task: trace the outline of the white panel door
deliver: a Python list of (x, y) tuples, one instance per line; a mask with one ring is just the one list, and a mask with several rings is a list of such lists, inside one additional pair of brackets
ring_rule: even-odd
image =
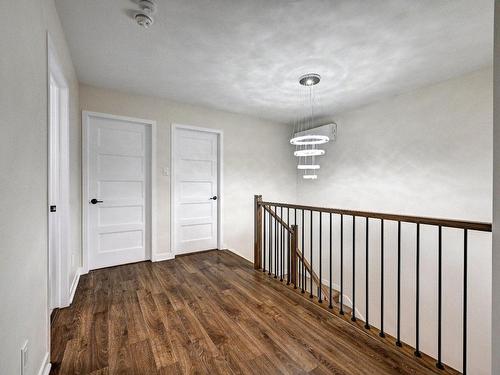
[(218, 185), (218, 137), (216, 133), (176, 128), (174, 134), (175, 138), (174, 155), (175, 191), (174, 195), (175, 199), (174, 227), (175, 253), (179, 254), (200, 251), (217, 248), (217, 239), (218, 229), (217, 225)]
[(90, 115), (89, 120), (89, 193), (88, 199), (89, 257), (89, 268), (93, 269), (141, 261), (150, 259), (150, 144), (151, 128), (143, 123)]

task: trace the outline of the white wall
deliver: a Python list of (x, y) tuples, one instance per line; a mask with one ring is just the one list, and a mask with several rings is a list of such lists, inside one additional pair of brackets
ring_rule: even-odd
[[(320, 160), (321, 168), (318, 181), (298, 180), (298, 203), (349, 209), (491, 222), (492, 192), (492, 69), (488, 68), (483, 70), (379, 102), (335, 117), (338, 127), (338, 140), (327, 147), (327, 155)], [(490, 343), (491, 235), (471, 232), (469, 240), (469, 350), (469, 372), (476, 374), (489, 374)], [(457, 230), (443, 230), (443, 361), (461, 370), (462, 275), (463, 257), (462, 251), (463, 233)], [(421, 244), (421, 350), (434, 356), (436, 352), (437, 234), (435, 229), (421, 227)], [(402, 340), (414, 346), (415, 298), (415, 225), (403, 224), (402, 279)], [(397, 223), (386, 222), (385, 228), (386, 254), (385, 269), (385, 322), (387, 331), (395, 336), (396, 313)], [(374, 325), (379, 325), (380, 273), (380, 222), (373, 219), (370, 223), (370, 320)], [(358, 219), (356, 226), (356, 306), (361, 313), (365, 312), (364, 294), (365, 224), (363, 219)], [(347, 297), (352, 295), (351, 278), (352, 219), (345, 218), (345, 276)], [(334, 226), (335, 249), (334, 283), (339, 283), (338, 249), (339, 220), (336, 216)], [(327, 269), (324, 265), (323, 272), (328, 276)], [(328, 226), (328, 217), (323, 222)]]
[(48, 350), (47, 271), (47, 65), (46, 32), (50, 32), (70, 87), (70, 126), (72, 179), (71, 183), (72, 229), (71, 251), (77, 256), (72, 270), (73, 274), (79, 262), (80, 244), (80, 183), (79, 160), (80, 128), (78, 117), (78, 85), (59, 20), (52, 0), (0, 1), (0, 50), (0, 114), (0, 191), (3, 197), (0, 212), (1, 259), (0, 264), (0, 329), (0, 374), (20, 374), (20, 349), (25, 340), (29, 340), (29, 349), (27, 374), (37, 374)]
[(288, 126), (230, 113), (182, 104), (159, 98), (132, 95), (116, 91), (80, 85), (80, 104), (82, 110), (86, 110), (148, 119), (157, 121), (158, 130), (157, 147), (157, 161), (158, 223), (158, 246), (160, 254), (168, 254), (170, 250), (170, 177), (163, 176), (160, 170), (164, 167), (170, 168), (170, 135), (172, 123), (220, 129), (224, 132), (224, 194), (222, 198), (224, 206), (224, 246), (248, 259), (253, 261), (253, 194), (263, 194), (267, 199), (290, 200), (294, 198), (296, 193), (295, 176), (290, 172), (293, 168), (293, 162), (289, 156), (288, 138), (290, 130)]
[(494, 129), (493, 146), (494, 150), (493, 171), (493, 253), (492, 269), (493, 275), (492, 300), (492, 352), (496, 354), (492, 356), (492, 374), (500, 374), (500, 342), (500, 109), (498, 105), (500, 101), (500, 0), (495, 1), (495, 19), (494, 74)]

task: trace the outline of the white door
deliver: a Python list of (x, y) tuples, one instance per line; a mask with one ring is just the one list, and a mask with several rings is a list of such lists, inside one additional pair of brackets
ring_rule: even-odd
[(218, 145), (218, 134), (209, 132), (180, 128), (175, 128), (174, 133), (174, 195), (175, 199), (174, 224), (175, 253), (179, 254), (200, 251), (217, 248), (218, 230), (217, 210), (219, 201), (218, 192), (218, 158), (219, 154)]
[(144, 123), (107, 116), (88, 115), (88, 140), (89, 144), (88, 155), (88, 250), (89, 269), (93, 269), (147, 260), (151, 255), (150, 225), (150, 214), (151, 196), (150, 192), (151, 128)]

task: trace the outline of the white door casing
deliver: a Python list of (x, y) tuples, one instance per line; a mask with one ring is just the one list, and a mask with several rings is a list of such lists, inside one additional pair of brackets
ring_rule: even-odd
[(48, 305), (49, 311), (56, 308), (69, 306), (71, 299), (71, 294), (69, 276), (72, 258), (71, 257), (70, 241), (69, 188), (69, 94), (68, 85), (50, 36), (47, 32), (47, 52), (48, 115), (48, 218)]
[(50, 311), (61, 306), (61, 287), (60, 283), (61, 279), (60, 271), (61, 261), (60, 247), (61, 237), (61, 226), (60, 213), (62, 208), (60, 202), (60, 170), (59, 166), (60, 162), (60, 155), (59, 138), (60, 134), (59, 111), (59, 90), (53, 74), (49, 74), (49, 141), (48, 186), (49, 217), (48, 224), (49, 234), (48, 238), (49, 244), (49, 271), (48, 275), (49, 283), (49, 307)]
[[(151, 258), (152, 246), (152, 193), (152, 123), (145, 120), (135, 119), (103, 114), (84, 112), (83, 116), (86, 133), (86, 168), (84, 168), (84, 183), (85, 188), (84, 201), (85, 224), (84, 235), (86, 242), (84, 247), (87, 257), (87, 270), (147, 260)], [(92, 203), (92, 199), (103, 202)]]
[(216, 249), (220, 247), (220, 233), (219, 222), (221, 198), (220, 190), (220, 156), (221, 134), (214, 130), (177, 125), (173, 125), (172, 160), (172, 179), (173, 197), (172, 201), (173, 221), (172, 225), (173, 233), (173, 248), (175, 254), (189, 253), (211, 249)]

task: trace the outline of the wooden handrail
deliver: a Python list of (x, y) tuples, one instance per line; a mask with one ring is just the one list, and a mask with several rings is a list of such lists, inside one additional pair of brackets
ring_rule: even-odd
[(261, 204), (266, 211), (276, 220), (290, 233), (292, 233), (292, 228), (287, 224), (270, 208), (263, 204)]
[[(310, 276), (315, 284), (322, 289), (322, 294), (323, 292), (326, 297), (328, 294), (328, 289), (322, 282), (319, 278), (317, 274), (313, 271), (308, 261), (304, 258), (304, 267), (307, 272), (309, 272)], [(297, 257), (301, 262), (302, 260), (302, 253), (300, 249), (296, 249)]]
[(457, 220), (436, 218), (402, 215), (373, 212), (360, 211), (340, 209), (320, 207), (273, 202), (263, 201), (259, 203), (264, 206), (272, 206), (290, 208), (309, 211), (310, 210), (318, 212), (341, 214), (349, 216), (364, 217), (394, 221), (407, 222), (446, 227), (472, 230), (488, 232), (492, 232), (492, 224), (484, 222), (465, 221)]

